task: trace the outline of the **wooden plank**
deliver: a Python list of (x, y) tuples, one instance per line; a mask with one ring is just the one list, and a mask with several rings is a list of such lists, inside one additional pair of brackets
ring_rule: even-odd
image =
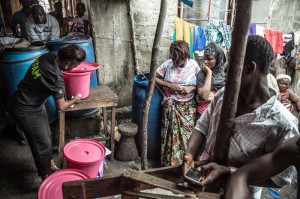
[[(154, 186), (143, 184), (129, 180), (123, 181), (122, 174), (116, 175), (105, 176), (101, 178), (97, 178), (85, 180), (81, 180), (63, 183), (62, 190), (63, 188), (63, 195), (65, 199), (82, 198), (82, 193), (77, 190), (82, 190), (82, 183), (84, 183), (86, 198), (100, 197), (104, 197), (122, 194), (125, 191), (138, 191), (147, 189), (156, 188)], [(181, 166), (172, 166), (166, 167), (152, 169), (141, 171), (142, 172), (154, 176), (158, 177), (177, 183), (183, 182)], [(220, 195), (202, 192), (197, 194), (199, 198), (208, 199), (220, 199)]]
[[(151, 199), (180, 199), (187, 198), (185, 197), (170, 195), (155, 194), (151, 193), (140, 192), (124, 191), (124, 195), (130, 196), (134, 196), (139, 197)], [(194, 199), (196, 199), (199, 197), (194, 197)]]
[(115, 107), (112, 107), (111, 116), (111, 135), (110, 133), (111, 141), (111, 155), (110, 160), (112, 161), (114, 160), (114, 156), (115, 142)]
[(108, 132), (107, 127), (107, 111), (106, 107), (104, 107), (102, 108), (103, 122), (104, 134), (106, 137)]
[(191, 191), (181, 186), (178, 186), (176, 183), (165, 180), (161, 178), (156, 177), (140, 172), (133, 170), (129, 170), (123, 173), (123, 177), (139, 182), (145, 184), (153, 186), (167, 190), (171, 191), (175, 193), (182, 194), (189, 197), (196, 197), (196, 195)]
[[(134, 183), (128, 182), (125, 186), (121, 187), (122, 174), (118, 175), (110, 175), (99, 178), (92, 179), (86, 180), (81, 180), (69, 182), (65, 182), (63, 185), (63, 190), (64, 198), (79, 198), (81, 194), (76, 191), (80, 188), (82, 183), (84, 183), (86, 188), (89, 192), (86, 197), (92, 197), (94, 196), (103, 197), (121, 194), (124, 189), (128, 187), (134, 186)], [(146, 170), (142, 171), (154, 176), (163, 178), (170, 181), (178, 183), (183, 182), (181, 166), (177, 166), (175, 167), (172, 166), (168, 167), (158, 168)], [(146, 185), (141, 183), (140, 189), (142, 190), (146, 189), (153, 188), (153, 186)]]
[(116, 94), (110, 89), (106, 86), (96, 86), (98, 87), (94, 87), (90, 88), (89, 95), (87, 98), (82, 100), (81, 103), (75, 105), (74, 108), (69, 108), (63, 111), (67, 112), (70, 111), (81, 110), (99, 107), (113, 107), (117, 106), (117, 103), (118, 99)]
[(61, 111), (58, 111), (59, 127), (59, 144), (58, 148), (59, 152), (59, 162), (60, 168), (63, 168), (64, 161), (63, 150), (65, 143), (65, 112)]

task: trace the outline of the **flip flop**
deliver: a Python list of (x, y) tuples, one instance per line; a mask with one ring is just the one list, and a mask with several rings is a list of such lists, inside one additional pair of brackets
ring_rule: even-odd
[(276, 199), (280, 199), (280, 194), (278, 192), (271, 188), (268, 188), (268, 192), (272, 197)]

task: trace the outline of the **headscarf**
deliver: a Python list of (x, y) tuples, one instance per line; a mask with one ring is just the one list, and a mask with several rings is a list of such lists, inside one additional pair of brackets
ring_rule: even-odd
[(289, 79), (287, 80), (291, 81), (291, 77), (289, 75), (283, 74), (279, 74), (278, 76), (277, 74), (276, 80), (285, 79)]
[[(216, 65), (210, 70), (212, 70), (212, 74), (211, 91), (217, 91), (221, 89), (221, 88), (225, 86), (225, 81), (226, 75), (224, 69), (224, 63), (226, 62), (226, 58), (223, 50), (220, 46), (213, 42), (210, 42), (206, 47), (204, 51), (204, 54), (206, 54), (214, 56), (216, 60)], [(202, 87), (204, 84), (206, 76), (205, 72), (202, 69), (197, 75), (197, 87)]]

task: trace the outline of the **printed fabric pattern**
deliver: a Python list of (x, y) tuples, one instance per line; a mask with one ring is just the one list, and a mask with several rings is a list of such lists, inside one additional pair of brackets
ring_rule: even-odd
[(161, 134), (162, 141), (161, 146), (161, 165), (164, 166), (178, 165), (182, 163), (183, 152), (187, 149), (187, 142), (190, 137), (192, 129), (193, 129), (195, 116), (196, 112), (196, 105), (194, 100), (187, 102), (178, 102), (174, 100), (170, 99), (165, 104), (163, 110), (163, 116)]
[[(182, 68), (177, 68), (173, 65), (173, 61), (170, 59), (165, 62), (158, 68), (156, 72), (162, 77), (163, 77), (163, 80), (167, 82), (174, 83), (184, 86), (196, 86), (196, 75), (200, 70), (200, 69), (196, 61), (191, 59), (187, 61), (186, 66)], [(176, 95), (168, 88), (167, 87), (163, 87), (163, 91), (164, 97), (163, 103), (168, 99), (172, 99), (178, 101), (184, 102), (189, 101), (194, 98), (194, 93), (191, 93), (186, 95), (176, 94)]]
[(221, 46), (223, 42), (224, 41), (227, 52), (230, 48), (231, 44), (231, 36), (232, 28), (229, 26), (221, 22), (218, 22), (214, 20), (211, 20), (207, 25), (205, 30), (205, 34), (207, 39), (207, 44), (211, 42), (214, 42)]

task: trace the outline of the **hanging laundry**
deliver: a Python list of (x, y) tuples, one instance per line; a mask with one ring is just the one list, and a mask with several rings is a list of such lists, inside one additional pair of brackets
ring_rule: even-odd
[(294, 34), (294, 41), (295, 45), (299, 46), (300, 44), (300, 31), (296, 32)]
[(282, 52), (281, 56), (284, 56), (285, 59), (289, 59), (292, 55), (293, 58), (292, 51), (293, 51), (295, 47), (294, 40), (294, 34), (292, 31), (291, 33), (283, 34), (283, 46), (284, 44), (283, 50), (283, 54)]
[(211, 20), (207, 25), (205, 29), (205, 33), (207, 41), (207, 43), (214, 42), (215, 42), (219, 45), (221, 45), (223, 42), (224, 41), (227, 52), (230, 48), (231, 42), (231, 34), (232, 30), (231, 27), (221, 22), (218, 22), (214, 20)]
[(190, 56), (193, 60), (194, 56), (194, 25), (183, 20), (177, 17), (176, 18), (174, 22), (174, 30), (173, 41), (179, 40), (183, 40), (189, 44), (190, 50)]
[(250, 25), (248, 32), (248, 35), (256, 35), (256, 24), (251, 22)]
[(180, 1), (190, 7), (193, 7), (193, 1), (195, 0), (180, 0)]
[(282, 31), (277, 30), (265, 29), (265, 37), (269, 42), (273, 48), (275, 54), (279, 54), (283, 53), (283, 39), (282, 35), (283, 35)]
[(203, 28), (195, 25), (194, 28), (194, 51), (202, 50), (205, 49), (206, 45), (206, 40), (205, 33)]
[(257, 25), (256, 26), (256, 35), (258, 35), (262, 37), (264, 37), (264, 32), (265, 28), (263, 26)]

